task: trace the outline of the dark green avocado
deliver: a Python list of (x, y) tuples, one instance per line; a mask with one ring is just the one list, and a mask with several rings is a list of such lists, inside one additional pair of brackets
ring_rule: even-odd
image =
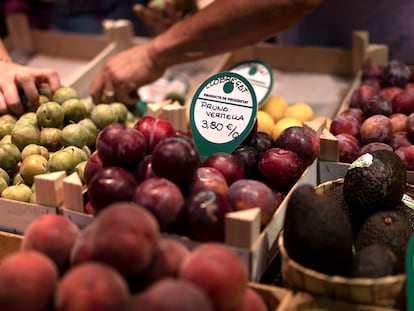
[(325, 194), (317, 194), (312, 186), (308, 184), (302, 184), (293, 190), (289, 199), (286, 210), (283, 233), (284, 243), (287, 252), (289, 256), (303, 266), (328, 275), (348, 275), (351, 265), (353, 255), (352, 250), (353, 238), (352, 227), (348, 218), (343, 209), (338, 205), (336, 201)]
[(335, 186), (332, 190), (326, 193), (326, 195), (334, 199), (344, 211), (348, 216), (349, 214), (349, 209), (347, 204), (344, 199), (343, 194), (343, 183), (339, 183), (335, 185)]
[(397, 257), (397, 273), (403, 273), (405, 270), (405, 257), (408, 244), (413, 231), (407, 220), (397, 211), (380, 211), (373, 214), (365, 221), (356, 238), (355, 245), (355, 249), (357, 252), (368, 245), (375, 244), (383, 245), (389, 248)]
[(344, 199), (348, 206), (352, 223), (353, 223), (355, 232), (357, 232), (367, 218), (375, 212), (380, 211), (395, 210), (397, 206), (400, 202), (406, 190), (406, 180), (407, 182), (406, 168), (404, 164), (397, 154), (388, 150), (377, 150), (373, 152), (364, 154), (351, 164), (345, 175), (343, 193)]
[(369, 278), (377, 278), (381, 277), (388, 276), (395, 274), (397, 261), (397, 257), (389, 248), (384, 245), (380, 244), (371, 244), (360, 249), (355, 255), (353, 261), (351, 273), (350, 277)]

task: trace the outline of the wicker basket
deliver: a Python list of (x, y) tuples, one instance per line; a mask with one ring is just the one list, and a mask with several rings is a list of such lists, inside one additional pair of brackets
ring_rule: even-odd
[(21, 244), (23, 237), (22, 235), (17, 235), (17, 234), (0, 231), (0, 262), (5, 257), (12, 253), (20, 250)]
[[(330, 298), (343, 300), (358, 304), (381, 306), (391, 308), (399, 307), (404, 303), (406, 278), (405, 274), (383, 277), (374, 279), (368, 278), (349, 278), (338, 276), (331, 276), (306, 268), (289, 258), (283, 243), (283, 234), (281, 233), (278, 239), (278, 243), (281, 259), (281, 269), (284, 286), (293, 290), (302, 291), (315, 295), (325, 296)], [(343, 178), (321, 184), (316, 187), (317, 191), (323, 193), (330, 191), (343, 182)]]

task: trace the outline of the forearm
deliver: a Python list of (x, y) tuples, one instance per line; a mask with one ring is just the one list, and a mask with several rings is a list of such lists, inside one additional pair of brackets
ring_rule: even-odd
[(290, 27), (321, 4), (324, 0), (216, 0), (211, 5), (200, 11), (193, 16), (176, 24), (167, 31), (155, 38), (151, 43), (151, 52), (154, 59), (161, 67), (167, 67), (176, 64), (195, 60), (233, 50), (268, 38)]

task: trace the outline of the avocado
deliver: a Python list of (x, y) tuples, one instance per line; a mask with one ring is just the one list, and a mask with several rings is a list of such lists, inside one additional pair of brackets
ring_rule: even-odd
[(339, 183), (335, 185), (331, 191), (327, 192), (326, 191), (326, 195), (330, 197), (335, 200), (338, 204), (344, 211), (346, 214), (347, 215), (349, 216), (349, 208), (347, 204), (344, 199), (343, 192), (343, 183)]
[(370, 153), (366, 153), (361, 156), (351, 164), (344, 177), (344, 186), (343, 191), (344, 199), (348, 206), (350, 211), (351, 222), (353, 223), (355, 232), (357, 232), (368, 217), (378, 211), (395, 210), (397, 205), (399, 204), (406, 190), (407, 175), (405, 165), (398, 155), (392, 151), (386, 150), (377, 150)]
[(397, 264), (396, 273), (404, 273), (405, 269), (405, 257), (408, 244), (413, 231), (406, 219), (397, 211), (379, 211), (368, 217), (361, 228), (355, 240), (355, 249), (357, 252), (368, 245), (375, 244), (383, 245), (389, 248), (397, 257)]
[(284, 223), (283, 235), (285, 248), (289, 256), (303, 266), (328, 275), (348, 275), (351, 265), (353, 255), (352, 251), (353, 237), (352, 227), (348, 218), (344, 211), (339, 206), (336, 201), (325, 194), (318, 194), (310, 184), (301, 184), (293, 190), (287, 204)]
[(355, 255), (353, 259), (352, 267), (350, 277), (369, 278), (376, 278), (393, 275), (396, 271), (397, 257), (389, 248), (384, 245), (380, 244), (370, 244), (360, 249)]

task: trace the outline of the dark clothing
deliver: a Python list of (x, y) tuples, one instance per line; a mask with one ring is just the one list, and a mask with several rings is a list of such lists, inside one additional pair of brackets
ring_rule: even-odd
[[(102, 21), (106, 19), (116, 20), (119, 19), (126, 19), (131, 21), (136, 35), (147, 35), (148, 31), (143, 23), (136, 16), (132, 9), (133, 5), (139, 3), (145, 4), (149, 1), (129, 0), (120, 1), (118, 0), (31, 0), (0, 0), (1, 9), (0, 10), (1, 17), (8, 13), (19, 12), (25, 13), (29, 18), (29, 22), (33, 28), (50, 30), (82, 33), (99, 34), (103, 33)], [(0, 30), (3, 35), (5, 28), (3, 17)]]
[(414, 20), (412, 17), (414, 10), (414, 0), (400, 0), (396, 1), (382, 0), (328, 0), (312, 13), (303, 19), (290, 29), (286, 31), (279, 36), (279, 42), (292, 45), (311, 45), (341, 47), (350, 48), (352, 43), (352, 31), (357, 30), (364, 30), (369, 31), (370, 43), (385, 44), (389, 46), (390, 55), (390, 59), (398, 59), (410, 64), (414, 64)]

